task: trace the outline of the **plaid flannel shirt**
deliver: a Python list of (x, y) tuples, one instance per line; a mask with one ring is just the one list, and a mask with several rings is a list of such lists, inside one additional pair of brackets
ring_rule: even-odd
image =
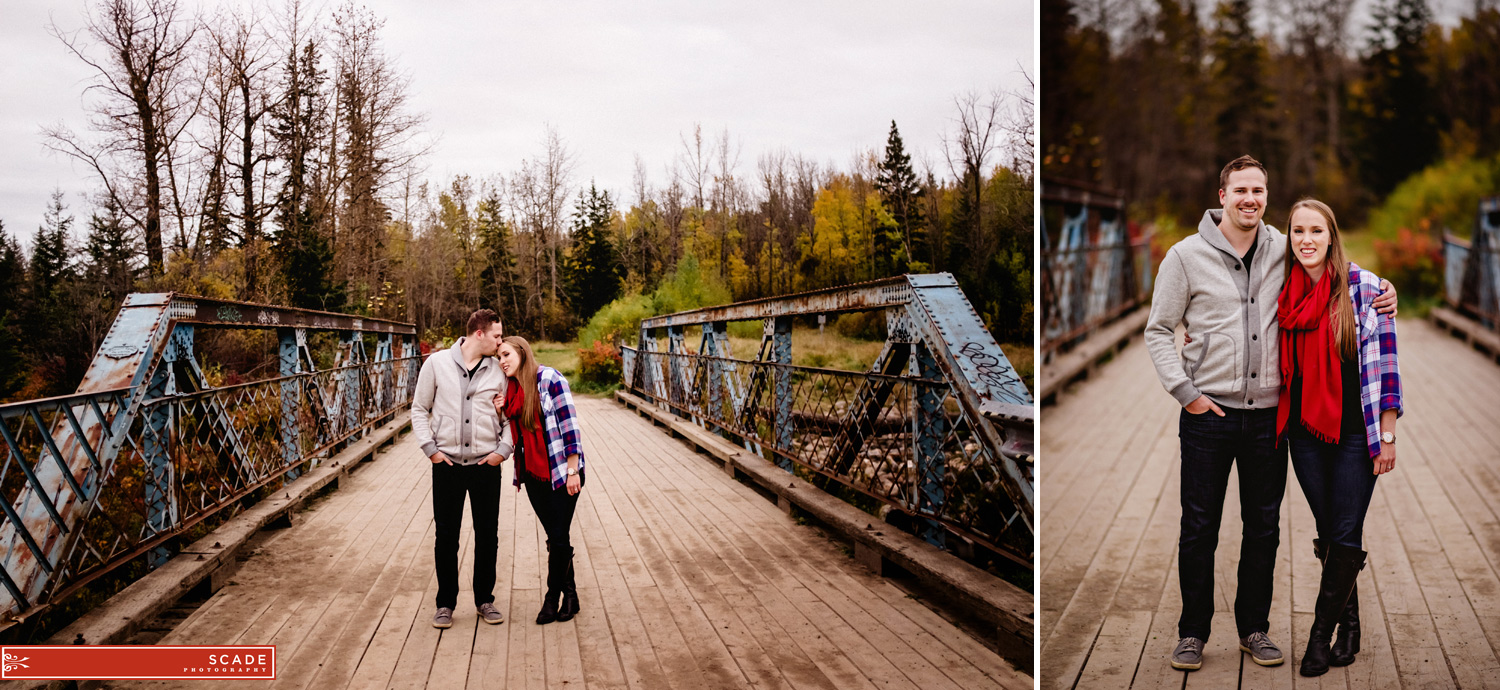
[[(544, 365), (538, 367), (537, 387), (550, 468), (551, 482), (554, 490), (563, 488), (566, 484), (567, 458), (571, 455), (578, 455), (578, 471), (581, 478), (584, 472), (584, 456), (578, 419), (567, 380), (553, 368)], [(520, 473), (519, 467), (513, 483), (516, 487), (520, 487)]]
[(1369, 453), (1372, 458), (1378, 456), (1381, 447), (1379, 421), (1380, 411), (1395, 409), (1399, 418), (1403, 413), (1403, 397), (1398, 365), (1395, 322), (1389, 314), (1379, 314), (1372, 304), (1380, 293), (1380, 278), (1350, 262), (1349, 287), (1358, 326), (1361, 397)]

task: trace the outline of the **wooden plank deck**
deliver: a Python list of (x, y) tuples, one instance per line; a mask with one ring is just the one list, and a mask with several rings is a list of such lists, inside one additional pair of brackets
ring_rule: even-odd
[[(278, 665), (276, 681), (211, 681), (212, 687), (421, 688), (729, 688), (1031, 688), (1034, 681), (949, 622), (843, 554), (837, 544), (796, 523), (774, 505), (615, 402), (579, 397), (590, 474), (572, 529), (582, 613), (571, 622), (538, 626), (533, 623), (545, 587), (539, 556), (545, 538), (526, 498), (508, 487), (502, 494), (497, 602), (507, 621), (496, 627), (478, 623), (468, 591), (472, 561), (467, 510), (460, 568), (461, 590), (453, 628), (441, 631), (430, 627), (435, 587), (429, 470), (410, 435), (355, 473), (287, 529), (265, 533), (230, 585), (219, 591), (159, 644), (276, 644)], [(186, 681), (111, 682), (109, 687), (191, 687)]]
[(1039, 559), (1041, 663), (1039, 677), (1041, 688), (1500, 688), (1500, 381), (1500, 366), (1425, 322), (1405, 319), (1398, 323), (1406, 412), (1398, 426), (1400, 440), (1396, 471), (1380, 478), (1365, 527), (1369, 564), (1360, 576), (1364, 647), (1354, 665), (1311, 680), (1295, 673), (1311, 622), (1320, 566), (1312, 555), (1313, 520), (1289, 468), (1270, 634), (1289, 658), (1281, 667), (1265, 668), (1243, 661), (1235, 638), (1232, 605), (1240, 533), (1235, 480), (1231, 479), (1217, 556), (1216, 615), (1202, 670), (1186, 673), (1171, 669), (1167, 659), (1175, 642), (1180, 603), (1175, 557), (1179, 523), (1177, 405), (1161, 388), (1140, 339), (1042, 414)]

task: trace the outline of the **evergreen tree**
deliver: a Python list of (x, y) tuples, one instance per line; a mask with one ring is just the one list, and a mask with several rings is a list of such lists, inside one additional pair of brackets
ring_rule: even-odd
[(1403, 180), (1431, 162), (1438, 151), (1439, 130), (1435, 102), (1435, 90), (1427, 74), (1428, 61), (1424, 38), (1432, 21), (1426, 0), (1385, 0), (1372, 11), (1374, 21), (1362, 65), (1364, 73), (1362, 83), (1356, 85), (1351, 122), (1361, 177), (1375, 194), (1384, 196)]
[[(930, 269), (927, 263), (918, 261), (916, 257), (926, 254), (926, 235), (920, 203), (922, 190), (911, 164), (910, 155), (905, 152), (903, 141), (893, 119), (888, 138), (885, 155), (878, 167), (875, 185), (896, 226), (903, 254), (893, 268), (895, 273), (908, 272), (924, 272)], [(877, 257), (890, 256), (890, 252), (878, 242), (876, 247)]]
[(1210, 50), (1213, 60), (1213, 76), (1218, 104), (1221, 109), (1215, 119), (1216, 160), (1226, 161), (1247, 153), (1263, 161), (1281, 160), (1277, 150), (1275, 96), (1267, 78), (1267, 70), (1270, 63), (1266, 48), (1255, 34), (1251, 25), (1251, 6), (1249, 0), (1227, 0), (1218, 4), (1215, 13), (1215, 23)]
[(71, 272), (68, 250), (68, 237), (74, 218), (70, 215), (64, 215), (67, 207), (62, 203), (63, 193), (59, 189), (53, 193), (47, 209), (44, 213), (43, 225), (39, 226), (34, 241), (29, 273), (31, 280), (32, 295), (39, 305), (53, 297)]
[(503, 317), (520, 313), (521, 308), (515, 271), (517, 262), (511, 249), (512, 231), (502, 214), (503, 205), (498, 193), (493, 190), (479, 203), (475, 212), (476, 229), (479, 239), (482, 264), (480, 279), (484, 288), (481, 293), (480, 306), (495, 309)]
[(88, 258), (86, 270), (89, 282), (100, 289), (105, 299), (116, 306), (133, 288), (137, 270), (136, 261), (138, 254), (135, 244), (128, 232), (118, 208), (111, 198), (106, 197), (102, 208), (90, 217), (90, 229), (85, 248)]
[(610, 237), (610, 229), (614, 214), (613, 202), (607, 191), (601, 192), (591, 183), (589, 190), (581, 194), (572, 229), (573, 245), (566, 264), (566, 280), (569, 298), (579, 317), (585, 320), (619, 295), (621, 283), (620, 262)]
[(277, 237), (277, 250), (280, 255), (288, 292), (290, 306), (328, 311), (342, 311), (345, 305), (346, 293), (343, 283), (333, 279), (333, 267), (334, 251), (328, 238), (320, 231), (313, 209), (303, 208), (288, 227), (282, 228)]
[(24, 257), (17, 242), (4, 229), (4, 223), (0, 220), (0, 400), (7, 400), (22, 386), (27, 368), (21, 343), (20, 305), (24, 302), (26, 279)]
[(25, 259), (17, 241), (4, 230), (4, 222), (0, 219), (0, 313), (7, 313), (23, 300), (26, 283)]
[(311, 41), (289, 50), (283, 70), (281, 100), (271, 111), (271, 135), (285, 174), (277, 200), (275, 250), (279, 256), (291, 306), (333, 311), (342, 310), (345, 302), (345, 286), (333, 279), (334, 252), (330, 238), (325, 233), (323, 190), (319, 188), (318, 146), (327, 136), (327, 98), (323, 88), (327, 75), (319, 66), (321, 58), (316, 43)]
[[(40, 360), (56, 359), (58, 343), (77, 321), (79, 316), (65, 304), (71, 296), (74, 273), (68, 249), (68, 234), (74, 224), (74, 217), (66, 213), (62, 190), (54, 190), (31, 243), (31, 262), (26, 274), (30, 280), (30, 295), (23, 320), (27, 337)], [(58, 382), (54, 380), (50, 389), (54, 389)]]

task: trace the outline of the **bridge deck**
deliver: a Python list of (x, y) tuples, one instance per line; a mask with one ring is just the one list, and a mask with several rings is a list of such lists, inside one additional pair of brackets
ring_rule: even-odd
[[(537, 555), (545, 539), (526, 499), (508, 488), (503, 492), (497, 604), (508, 620), (497, 627), (477, 622), (469, 592), (461, 592), (454, 627), (443, 632), (430, 627), (436, 583), (433, 569), (429, 469), (408, 435), (283, 531), (268, 532), (229, 584), (159, 642), (163, 644), (277, 644), (278, 687), (357, 688), (565, 687), (656, 688), (744, 687), (838, 688), (1030, 688), (1033, 681), (950, 623), (848, 558), (840, 549), (634, 414), (611, 402), (579, 397), (590, 475), (573, 527), (582, 614), (572, 622), (535, 626), (545, 576)], [(466, 591), (472, 558), (466, 514), (460, 579)], [(114, 687), (176, 687), (163, 681)]]
[(1399, 324), (1407, 412), (1398, 426), (1400, 441), (1396, 471), (1380, 479), (1365, 527), (1370, 563), (1359, 578), (1365, 638), (1356, 665), (1311, 680), (1295, 674), (1311, 621), (1319, 568), (1312, 554), (1313, 520), (1293, 475), (1289, 472), (1270, 633), (1288, 655), (1289, 663), (1273, 669), (1242, 661), (1234, 631), (1232, 604), (1240, 527), (1233, 479), (1217, 554), (1217, 610), (1203, 669), (1185, 674), (1168, 666), (1180, 605), (1175, 556), (1179, 522), (1177, 406), (1161, 389), (1140, 339), (1054, 407), (1044, 410), (1040, 484), (1043, 497), (1039, 557), (1043, 688), (1475, 688), (1500, 686), (1500, 519), (1500, 367), (1424, 322), (1404, 320)]

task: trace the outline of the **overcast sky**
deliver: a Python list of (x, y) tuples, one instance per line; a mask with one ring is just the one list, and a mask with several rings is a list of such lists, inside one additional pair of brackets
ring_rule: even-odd
[[(479, 177), (514, 171), (522, 159), (539, 155), (546, 126), (554, 126), (576, 158), (575, 178), (629, 196), (635, 155), (643, 157), (654, 185), (667, 181), (666, 167), (682, 149), (679, 137), (700, 122), (707, 136), (727, 129), (740, 148), (739, 173), (752, 174), (757, 156), (781, 148), (847, 169), (857, 151), (883, 147), (893, 119), (916, 158), (927, 158), (942, 171), (941, 136), (951, 127), (956, 94), (1022, 88), (1021, 68), (1034, 75), (1034, 2), (979, 0), (821, 2), (817, 0), (606, 2), (602, 1), (512, 2), (368, 0), (367, 6), (387, 21), (382, 36), (390, 58), (410, 77), (411, 109), (427, 116), (426, 131), (436, 144), (425, 161), (428, 179), (442, 181), (462, 172)], [(44, 149), (38, 132), (42, 125), (61, 121), (80, 131), (87, 126), (81, 95), (91, 73), (46, 31), (49, 20), (66, 30), (80, 28), (84, 1), (54, 3), (5, 1), (0, 23), (0, 221), (28, 247), (53, 188), (64, 190), (80, 236), (89, 204), (82, 196), (97, 186), (84, 168)]]

